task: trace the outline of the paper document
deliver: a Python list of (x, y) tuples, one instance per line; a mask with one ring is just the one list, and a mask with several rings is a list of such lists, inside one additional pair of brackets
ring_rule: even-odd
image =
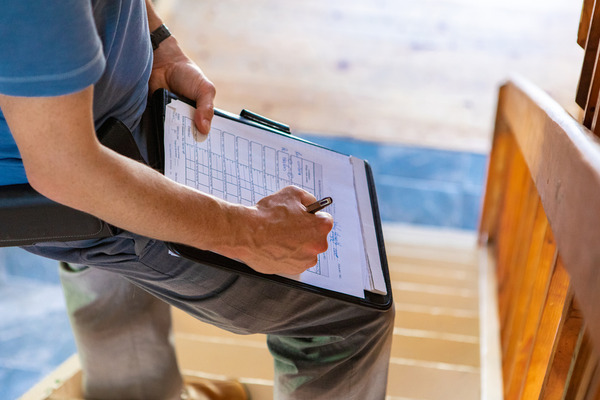
[[(178, 100), (173, 100), (166, 106), (164, 139), (165, 149), (165, 175), (173, 180), (228, 201), (245, 205), (253, 205), (261, 199), (288, 185), (295, 185), (304, 189), (319, 199), (326, 196), (333, 197), (333, 204), (324, 210), (333, 216), (334, 226), (328, 237), (329, 245), (327, 252), (319, 255), (317, 265), (301, 274), (290, 278), (312, 285), (363, 298), (365, 289), (385, 294), (385, 283), (381, 286), (382, 273), (380, 264), (375, 279), (369, 269), (368, 256), (379, 258), (373, 249), (377, 242), (366, 245), (365, 239), (373, 242), (374, 235), (363, 235), (361, 216), (358, 203), (355, 186), (355, 175), (359, 163), (347, 156), (283, 135), (270, 132), (216, 115), (212, 121), (212, 127), (207, 139), (201, 143), (196, 140), (198, 134), (193, 121), (194, 108)], [(366, 177), (359, 179), (359, 184), (366, 185)], [(365, 175), (363, 161), (362, 174)]]

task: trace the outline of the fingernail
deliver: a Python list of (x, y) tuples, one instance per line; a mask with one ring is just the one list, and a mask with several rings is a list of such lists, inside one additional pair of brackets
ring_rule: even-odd
[(206, 118), (202, 120), (203, 130), (207, 134), (208, 134), (210, 130), (211, 120)]
[(201, 143), (205, 141), (207, 139), (208, 135), (206, 134), (204, 134), (199, 131), (198, 132), (196, 136), (195, 134), (195, 138), (196, 142)]

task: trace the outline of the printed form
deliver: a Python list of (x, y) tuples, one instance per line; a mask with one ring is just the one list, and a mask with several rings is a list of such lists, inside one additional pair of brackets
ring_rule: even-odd
[(305, 283), (358, 297), (364, 298), (363, 271), (368, 267), (366, 259), (354, 185), (353, 166), (348, 157), (322, 148), (215, 115), (208, 138), (201, 143), (196, 140), (198, 133), (192, 119), (194, 108), (178, 100), (174, 100), (167, 105), (165, 119), (165, 175), (170, 179), (231, 202), (250, 205), (288, 185), (296, 185), (311, 193), (317, 198), (331, 196), (335, 202), (325, 210), (334, 218), (334, 226), (328, 237), (329, 246), (327, 251), (319, 255), (317, 265), (298, 276), (285, 276)]

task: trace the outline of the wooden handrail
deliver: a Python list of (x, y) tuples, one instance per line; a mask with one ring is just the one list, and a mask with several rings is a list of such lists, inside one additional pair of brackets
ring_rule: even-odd
[(488, 246), (496, 267), (500, 340), (504, 394), (507, 399), (567, 399), (595, 400), (600, 398), (600, 364), (597, 351), (600, 347), (600, 307), (595, 306), (600, 299), (600, 247), (594, 231), (600, 226), (600, 208), (595, 206), (600, 197), (600, 139), (574, 119), (545, 93), (524, 79), (515, 77), (500, 88), (493, 142), (480, 230), (480, 241)]
[[(527, 165), (553, 232), (560, 256), (571, 279), (572, 287), (580, 306), (595, 348), (600, 349), (600, 236), (598, 232), (600, 225), (600, 140), (580, 124), (544, 92), (517, 76), (501, 87), (499, 95), (496, 135), (502, 135), (503, 130), (512, 133)], [(494, 241), (493, 213), (489, 209), (494, 207), (492, 199), (485, 206), (481, 232)], [(488, 192), (493, 193), (493, 182), (488, 182)]]

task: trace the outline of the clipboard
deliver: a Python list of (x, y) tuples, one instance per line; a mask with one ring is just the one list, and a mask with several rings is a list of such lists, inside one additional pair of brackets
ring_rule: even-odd
[[(215, 116), (227, 120), (233, 128), (251, 129), (259, 134), (272, 135), (267, 139), (289, 141), (311, 147), (338, 157), (348, 157), (352, 159), (352, 167), (360, 176), (364, 172), (364, 192), (359, 195), (363, 198), (361, 205), (368, 201), (368, 208), (365, 213), (362, 205), (360, 218), (362, 230), (364, 220), (369, 220), (368, 227), (372, 245), (370, 250), (364, 250), (380, 269), (377, 273), (379, 282), (373, 289), (373, 277), (369, 274), (365, 281), (371, 278), (371, 282), (363, 285), (371, 285), (370, 289), (363, 290), (359, 293), (348, 294), (329, 288), (325, 288), (290, 277), (279, 275), (270, 275), (259, 273), (240, 261), (231, 259), (216, 253), (176, 243), (166, 243), (169, 250), (176, 255), (202, 264), (225, 269), (238, 274), (267, 281), (294, 289), (307, 291), (318, 295), (336, 299), (359, 306), (382, 311), (389, 309), (393, 303), (393, 299), (387, 260), (372, 170), (367, 161), (348, 156), (292, 135), (289, 127), (284, 124), (243, 109), (239, 116), (215, 108)], [(180, 101), (195, 107), (194, 102), (177, 96), (163, 89), (159, 89), (152, 95), (152, 104), (159, 151), (158, 158), (162, 168), (161, 172), (165, 173), (165, 123), (167, 116), (167, 109), (173, 101)]]

